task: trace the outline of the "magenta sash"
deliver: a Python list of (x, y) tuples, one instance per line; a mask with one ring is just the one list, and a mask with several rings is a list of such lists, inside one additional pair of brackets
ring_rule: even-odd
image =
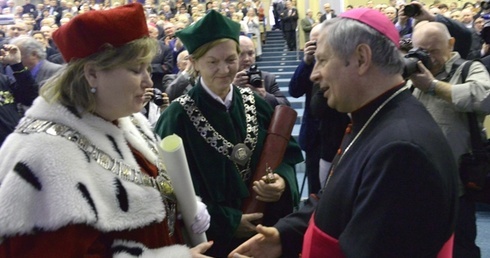
[(302, 253), (301, 258), (324, 258), (326, 257), (331, 258), (345, 258), (341, 250), (339, 245), (338, 240), (330, 236), (316, 227), (314, 220), (314, 213), (310, 219), (308, 228), (304, 235), (304, 239)]
[[(314, 218), (314, 213), (309, 221), (309, 225), (306, 232), (305, 232), (301, 258), (345, 258), (345, 257), (341, 250), (338, 240), (334, 238), (322, 231), (315, 225)], [(453, 245), (454, 241), (454, 233), (451, 236), (438, 253), (437, 258), (452, 258)]]

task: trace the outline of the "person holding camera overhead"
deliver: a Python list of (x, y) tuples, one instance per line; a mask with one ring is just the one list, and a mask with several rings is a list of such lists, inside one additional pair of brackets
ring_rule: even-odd
[[(217, 257), (225, 257), (232, 249), (255, 233), (255, 221), (261, 219), (267, 225), (272, 225), (280, 218), (292, 212), (299, 200), (299, 196), (295, 168), (295, 164), (303, 161), (301, 150), (293, 138), (288, 142), (282, 162), (272, 174), (275, 182), (266, 183), (266, 179), (253, 181), (256, 167), (261, 157), (270, 153), (263, 153), (264, 143), (273, 112), (271, 106), (248, 87), (238, 87), (232, 84), (239, 67), (239, 41), (240, 25), (212, 9), (208, 14), (195, 23), (177, 33), (189, 52), (189, 60), (199, 75), (195, 86), (186, 94), (174, 100), (161, 116), (155, 128), (155, 132), (162, 137), (175, 134), (182, 137), (189, 167), (196, 192), (207, 206), (211, 216), (211, 224), (207, 234), (208, 240), (214, 241), (214, 246), (205, 254)], [(243, 201), (251, 195), (248, 188), (252, 183), (259, 200), (267, 203), (264, 213), (242, 213)]]
[(285, 95), (280, 91), (278, 83), (276, 81), (276, 76), (268, 72), (260, 70), (255, 63), (256, 61), (256, 55), (253, 41), (248, 37), (243, 35), (239, 37), (240, 52), (239, 57), (239, 71), (235, 76), (233, 84), (240, 87), (248, 87), (251, 89), (268, 102), (273, 108), (278, 105), (285, 105), (289, 106), (290, 104)]
[(454, 51), (458, 52), (462, 58), (467, 58), (468, 54), (470, 54), (472, 42), (472, 32), (460, 22), (444, 16), (440, 14), (433, 15), (418, 2), (412, 2), (408, 5), (400, 6), (400, 9), (398, 13), (398, 21), (395, 25), (401, 37), (411, 37), (414, 28), (419, 22), (426, 21), (432, 22), (433, 21), (439, 22), (445, 25), (449, 31), (450, 35), (455, 38)]
[[(86, 12), (77, 16), (54, 32), (53, 38), (67, 63), (63, 70), (46, 82), (32, 105), (13, 133), (9, 135), (0, 150), (0, 201), (2, 209), (0, 216), (0, 258), (58, 257), (170, 257), (203, 258), (202, 253), (212, 246), (211, 242), (203, 243), (191, 249), (185, 246), (180, 229), (173, 186), (159, 156), (157, 145), (159, 143), (148, 122), (139, 112), (145, 102), (144, 93), (152, 84), (149, 68), (152, 59), (157, 50), (157, 41), (148, 36), (148, 30), (142, 5), (137, 2), (108, 10)], [(203, 203), (198, 202), (198, 213), (192, 226), (192, 232), (203, 233), (209, 226), (209, 216)]]

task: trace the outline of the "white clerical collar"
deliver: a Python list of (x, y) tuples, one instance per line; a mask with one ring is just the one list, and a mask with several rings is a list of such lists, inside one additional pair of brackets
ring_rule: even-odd
[(227, 95), (224, 100), (219, 96), (209, 89), (209, 88), (201, 77), (200, 80), (200, 82), (203, 87), (208, 94), (216, 100), (221, 103), (229, 110), (230, 107), (232, 102), (233, 92), (233, 87), (230, 83), (230, 89)]

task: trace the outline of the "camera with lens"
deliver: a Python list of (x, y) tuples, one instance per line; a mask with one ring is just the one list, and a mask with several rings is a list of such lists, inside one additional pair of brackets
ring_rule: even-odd
[(480, 2), (480, 6), (482, 11), (486, 11), (490, 10), (490, 2), (487, 0)]
[(250, 68), (246, 71), (246, 75), (249, 77), (248, 82), (248, 84), (252, 85), (254, 87), (258, 88), (262, 87), (262, 72), (259, 70), (258, 69), (256, 65), (254, 64), (255, 65), (251, 65)]
[[(490, 13), (489, 13), (480, 14), (484, 21), (484, 25), (480, 33), (480, 36), (486, 44), (490, 44)], [(482, 2), (481, 5), (482, 10), (486, 12), (489, 12), (490, 10), (490, 3), (488, 2)]]
[(432, 64), (429, 53), (425, 50), (419, 48), (415, 48), (408, 51), (408, 52), (404, 57), (404, 64), (403, 77), (405, 79), (409, 77), (409, 76), (415, 73), (420, 71), (417, 64), (420, 60), (426, 68), (430, 70), (432, 66)]
[(408, 53), (412, 48), (413, 50), (413, 43), (411, 38), (410, 37), (407, 37), (400, 39), (399, 43), (400, 47), (399, 48), (402, 53)]
[(409, 17), (414, 17), (420, 14), (421, 12), (421, 7), (419, 5), (413, 4), (409, 4), (404, 7), (404, 14)]
[(162, 91), (157, 88), (153, 88), (153, 91), (154, 95), (152, 99), (154, 103), (158, 106), (162, 106), (165, 102), (162, 95)]

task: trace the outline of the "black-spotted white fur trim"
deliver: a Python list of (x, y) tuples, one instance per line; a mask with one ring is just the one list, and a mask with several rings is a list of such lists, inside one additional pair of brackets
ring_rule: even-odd
[[(41, 133), (25, 134), (13, 133), (7, 139), (0, 150), (0, 208), (0, 237), (30, 233), (36, 230), (52, 231), (71, 224), (87, 224), (103, 232), (136, 228), (162, 221), (165, 217), (165, 209), (159, 192), (154, 189), (118, 179), (114, 174), (87, 157), (75, 144), (64, 138)], [(139, 167), (127, 143), (143, 154), (150, 162), (155, 162), (158, 158), (150, 149), (138, 130), (127, 117), (118, 120), (118, 126), (91, 114), (80, 112), (81, 117), (76, 116), (64, 106), (57, 104), (51, 105), (39, 97), (25, 115), (33, 118), (52, 121), (69, 126), (82, 134), (106, 153), (114, 157), (123, 157), (126, 164)], [(134, 114), (135, 118), (142, 127), (145, 134), (156, 142), (155, 137), (146, 118), (140, 114)]]
[(174, 245), (160, 248), (156, 249), (149, 249), (145, 246), (139, 243), (134, 242), (130, 241), (124, 241), (118, 240), (113, 243), (112, 249), (114, 258), (136, 258), (134, 257), (143, 258), (168, 257), (183, 258), (191, 258), (192, 256), (189, 249), (184, 245)]

